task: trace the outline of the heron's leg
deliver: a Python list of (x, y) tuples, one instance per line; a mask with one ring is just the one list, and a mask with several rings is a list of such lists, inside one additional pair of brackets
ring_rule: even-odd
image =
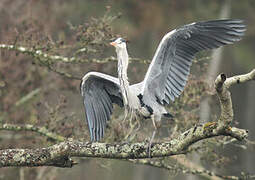
[(148, 153), (149, 159), (151, 156), (151, 146), (154, 139), (155, 135), (157, 131), (157, 129), (154, 129), (154, 130), (150, 139), (148, 146)]
[(128, 110), (128, 106), (125, 105), (124, 110), (125, 108), (124, 113), (124, 120), (123, 120), (124, 122), (127, 118), (129, 109)]
[(140, 122), (138, 118), (135, 110), (134, 109), (130, 109), (130, 116), (131, 116), (129, 120), (129, 131), (126, 135), (124, 139), (128, 139), (128, 141), (129, 141), (133, 140), (136, 135), (137, 132), (140, 128)]
[(153, 123), (154, 129), (154, 130), (150, 139), (148, 146), (148, 153), (150, 158), (151, 156), (151, 146), (153, 141), (158, 128), (160, 125), (161, 124), (156, 122), (157, 120), (156, 121), (156, 117), (157, 116), (153, 115), (151, 117)]
[(138, 117), (136, 113), (134, 114), (137, 125), (137, 127), (135, 131), (136, 133), (140, 128), (141, 126), (139, 117)]

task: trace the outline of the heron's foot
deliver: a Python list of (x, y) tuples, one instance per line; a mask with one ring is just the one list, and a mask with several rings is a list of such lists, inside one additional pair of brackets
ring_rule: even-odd
[(209, 122), (204, 124), (204, 129), (211, 128), (215, 128), (217, 126), (217, 122)]

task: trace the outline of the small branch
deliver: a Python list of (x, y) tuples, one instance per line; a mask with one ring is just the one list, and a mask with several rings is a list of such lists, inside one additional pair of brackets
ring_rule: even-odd
[[(67, 57), (55, 55), (50, 55), (40, 50), (35, 49), (21, 46), (11, 45), (4, 44), (0, 44), (0, 49), (5, 49), (18, 52), (24, 54), (29, 55), (47, 64), (55, 62), (72, 63), (104, 63), (113, 62), (117, 61), (117, 58), (112, 56), (106, 58), (98, 59), (82, 59), (75, 57)], [(129, 57), (129, 61), (132, 62), (136, 62), (140, 63), (149, 64), (151, 63), (151, 60), (146, 59), (136, 58)], [(199, 59), (195, 59), (194, 62), (195, 63), (210, 59), (210, 57), (206, 57)], [(56, 72), (58, 73), (68, 77), (72, 75), (67, 74), (66, 76), (63, 72)], [(76, 79), (77, 79), (77, 77), (73, 77)]]
[(72, 75), (69, 73), (61, 71), (58, 70), (53, 68), (54, 67), (48, 66), (47, 66), (50, 71), (57, 73), (57, 74), (65, 77), (71, 79), (80, 80), (83, 78), (79, 77)]
[(10, 124), (0, 124), (0, 130), (15, 131), (30, 131), (35, 132), (39, 134), (47, 137), (55, 141), (60, 142), (65, 141), (66, 139), (65, 137), (61, 136), (49, 131), (46, 127), (36, 127), (32, 125), (28, 124), (22, 126)]
[[(188, 174), (198, 175), (202, 176), (206, 178), (212, 179), (220, 179), (228, 177), (229, 176), (220, 175), (211, 171), (204, 169), (200, 168), (194, 169), (189, 169), (185, 167), (181, 167), (181, 165), (177, 165), (172, 166), (167, 164), (162, 161), (154, 161), (147, 159), (143, 159), (141, 160), (131, 160), (134, 162), (140, 164), (148, 165), (153, 167), (162, 168), (170, 171), (174, 171), (179, 173)], [(236, 180), (237, 179), (239, 178), (234, 176)]]
[[(35, 132), (43, 136), (45, 136), (52, 140), (59, 142), (65, 141), (66, 139), (65, 137), (61, 136), (49, 131), (46, 127), (37, 127), (33, 125), (29, 124), (23, 125), (17, 125), (13, 124), (3, 123), (4, 119), (9, 119), (8, 115), (5, 111), (1, 117), (0, 115), (0, 130), (15, 131), (28, 131)], [(41, 92), (41, 88), (37, 88), (19, 99), (11, 109), (10, 112), (13, 112), (17, 107), (21, 106), (29, 101)]]
[(12, 112), (15, 110), (16, 110), (16, 108), (21, 106), (29, 101), (35, 97), (41, 92), (41, 88), (36, 88), (38, 89), (33, 90), (24, 96), (20, 98), (17, 102), (16, 101), (14, 105), (9, 111), (7, 114), (7, 112), (2, 112), (2, 114), (0, 116), (0, 124), (4, 122), (3, 121), (4, 119), (8, 119), (8, 113), (11, 113)]
[(239, 75), (228, 78), (225, 83), (227, 88), (228, 88), (234, 84), (238, 84), (246, 82), (251, 80), (255, 80), (255, 69), (252, 70), (252, 71), (248, 73), (243, 75)]
[[(46, 53), (45, 53), (41, 50), (36, 49), (32, 48), (29, 48), (21, 46), (2, 44), (0, 44), (0, 49), (8, 49), (6, 50), (14, 51), (31, 56), (36, 59), (44, 66), (48, 67), (49, 70), (67, 78), (72, 79), (81, 80), (81, 78), (70, 74), (66, 72), (60, 71), (52, 67), (52, 64), (59, 62), (68, 63), (105, 63), (115, 61), (117, 61), (117, 58), (113, 56), (101, 59), (82, 59), (75, 57), (67, 57), (56, 55), (50, 55)], [(146, 60), (138, 58), (130, 58), (128, 59), (132, 62), (138, 62), (148, 64), (152, 61)]]
[(20, 100), (15, 103), (15, 107), (21, 106), (22, 105), (33, 98), (34, 97), (40, 93), (41, 89), (39, 88), (36, 89), (28, 93), (27, 95), (23, 96)]
[[(113, 62), (117, 61), (117, 58), (112, 56), (110, 57), (99, 59), (82, 59), (74, 56), (72, 57), (68, 57), (56, 55), (50, 55), (46, 53), (45, 53), (41, 50), (26, 47), (22, 46), (10, 45), (4, 44), (0, 44), (0, 49), (6, 49), (12, 51), (14, 51), (31, 56), (39, 61), (41, 65), (48, 67), (49, 70), (67, 78), (72, 79), (81, 80), (81, 78), (66, 72), (60, 71), (52, 67), (52, 63), (53, 64), (57, 62), (70, 63), (104, 63)], [(132, 62), (136, 62), (140, 63), (149, 64), (151, 63), (151, 60), (136, 58), (129, 57), (129, 61)], [(194, 60), (194, 63), (209, 59), (209, 57), (208, 57), (203, 58)]]
[(178, 161), (173, 164), (175, 165), (169, 165), (169, 163), (165, 162), (164, 159), (153, 160), (149, 159), (141, 159), (133, 160), (129, 159), (129, 161), (134, 163), (152, 166), (153, 167), (161, 168), (177, 173), (189, 174), (198, 175), (203, 177), (207, 179), (212, 179), (216, 180), (221, 179), (238, 180), (245, 179), (255, 179), (255, 175), (245, 174), (241, 173), (241, 175), (240, 176), (224, 175), (216, 173), (215, 172), (204, 169), (204, 168), (192, 163), (185, 158), (183, 158), (180, 156), (173, 156), (172, 158)]
[[(29, 48), (21, 46), (17, 46), (4, 44), (0, 44), (0, 49), (5, 49), (15, 51), (24, 54), (29, 55), (40, 60), (40, 61), (48, 63), (58, 62), (71, 63), (105, 63), (115, 61), (117, 61), (117, 58), (112, 56), (110, 57), (104, 58), (100, 60), (98, 59), (82, 59), (75, 57), (67, 57), (55, 55), (50, 55), (40, 50), (32, 49), (34, 48)], [(148, 64), (152, 61), (138, 58), (130, 58), (129, 60), (133, 62), (138, 62)]]

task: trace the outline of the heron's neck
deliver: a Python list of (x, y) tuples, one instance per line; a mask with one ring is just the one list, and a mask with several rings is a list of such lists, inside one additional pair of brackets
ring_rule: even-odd
[(117, 50), (118, 66), (118, 76), (120, 83), (120, 87), (123, 98), (123, 100), (125, 107), (129, 106), (129, 84), (127, 75), (128, 63), (128, 55), (126, 47), (125, 49), (123, 49)]

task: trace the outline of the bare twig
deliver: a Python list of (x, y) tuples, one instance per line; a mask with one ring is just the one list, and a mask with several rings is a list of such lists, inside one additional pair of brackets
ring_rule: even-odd
[(14, 107), (17, 107), (22, 105), (34, 97), (40, 93), (41, 89), (39, 88), (36, 89), (30, 92), (26, 95), (21, 98), (21, 99), (16, 102)]
[(5, 124), (0, 124), (0, 130), (15, 131), (30, 131), (35, 132), (43, 136), (45, 136), (55, 141), (60, 142), (64, 141), (66, 138), (62, 136), (61, 136), (49, 131), (46, 127), (37, 127), (33, 125), (29, 124), (23, 125)]
[[(45, 53), (41, 50), (34, 49), (21, 46), (17, 46), (4, 44), (0, 44), (0, 49), (5, 49), (15, 51), (24, 54), (26, 54), (38, 59), (43, 62), (46, 62), (47, 64), (56, 62), (73, 63), (105, 63), (113, 61), (117, 61), (117, 58), (112, 56), (110, 57), (104, 58), (100, 60), (98, 59), (82, 59), (75, 57), (67, 57), (55, 55), (50, 55), (46, 53)], [(148, 64), (152, 61), (138, 58), (130, 58), (129, 60), (132, 62), (138, 62)]]
[[(113, 62), (117, 61), (117, 58), (112, 56), (100, 59), (94, 59), (96, 58), (90, 59), (81, 59), (77, 57), (68, 57), (56, 55), (50, 55), (46, 53), (45, 53), (41, 50), (33, 49), (35, 48), (30, 48), (22, 46), (10, 45), (4, 44), (0, 44), (0, 49), (5, 49), (18, 52), (20, 53), (29, 55), (35, 58), (41, 60), (39, 61), (44, 62), (47, 64), (56, 63), (54, 62), (73, 63), (102, 63)], [(146, 64), (150, 64), (151, 62), (152, 61), (147, 59), (135, 58), (129, 57), (129, 61), (132, 62), (134, 62)], [(195, 63), (210, 59), (210, 57), (204, 57), (200, 59), (195, 59), (194, 62)]]
[[(9, 113), (14, 111), (16, 108), (21, 106), (29, 101), (39, 94), (41, 92), (41, 88), (36, 88), (38, 89), (33, 90), (24, 96), (20, 98), (17, 102), (16, 101), (14, 105), (9, 111)], [(6, 119), (4, 120), (8, 119), (8, 114), (7, 112), (3, 112), (0, 116), (0, 124), (3, 123), (4, 119)]]
[(149, 159), (142, 159), (140, 160), (131, 160), (132, 162), (140, 164), (148, 165), (154, 167), (161, 168), (172, 171), (179, 172), (185, 174), (189, 174), (200, 175), (206, 178), (212, 179), (212, 178), (216, 180), (221, 179), (235, 180), (250, 179), (254, 179), (255, 177), (255, 175), (241, 175), (240, 177), (236, 176), (220, 175), (222, 174), (215, 173), (211, 171), (201, 168), (190, 168), (178, 166), (172, 166), (167, 164), (163, 161), (153, 161)]
[[(41, 50), (26, 47), (22, 46), (10, 45), (4, 44), (0, 44), (0, 49), (6, 49), (12, 51), (14, 51), (31, 56), (37, 60), (42, 65), (46, 67), (51, 71), (56, 73), (67, 78), (72, 79), (81, 80), (81, 78), (73, 75), (67, 72), (60, 71), (52, 67), (53, 64), (58, 62), (69, 63), (104, 63), (113, 62), (117, 61), (117, 58), (112, 56), (100, 59), (94, 59), (96, 58), (90, 59), (82, 59), (74, 56), (72, 57), (68, 57), (56, 55), (50, 55), (46, 53), (45, 53)], [(129, 57), (129, 61), (132, 62), (136, 62), (141, 63), (148, 64), (152, 61), (147, 59), (135, 58)], [(209, 57), (204, 57), (206, 58), (196, 59), (195, 58), (194, 63), (209, 59)]]

